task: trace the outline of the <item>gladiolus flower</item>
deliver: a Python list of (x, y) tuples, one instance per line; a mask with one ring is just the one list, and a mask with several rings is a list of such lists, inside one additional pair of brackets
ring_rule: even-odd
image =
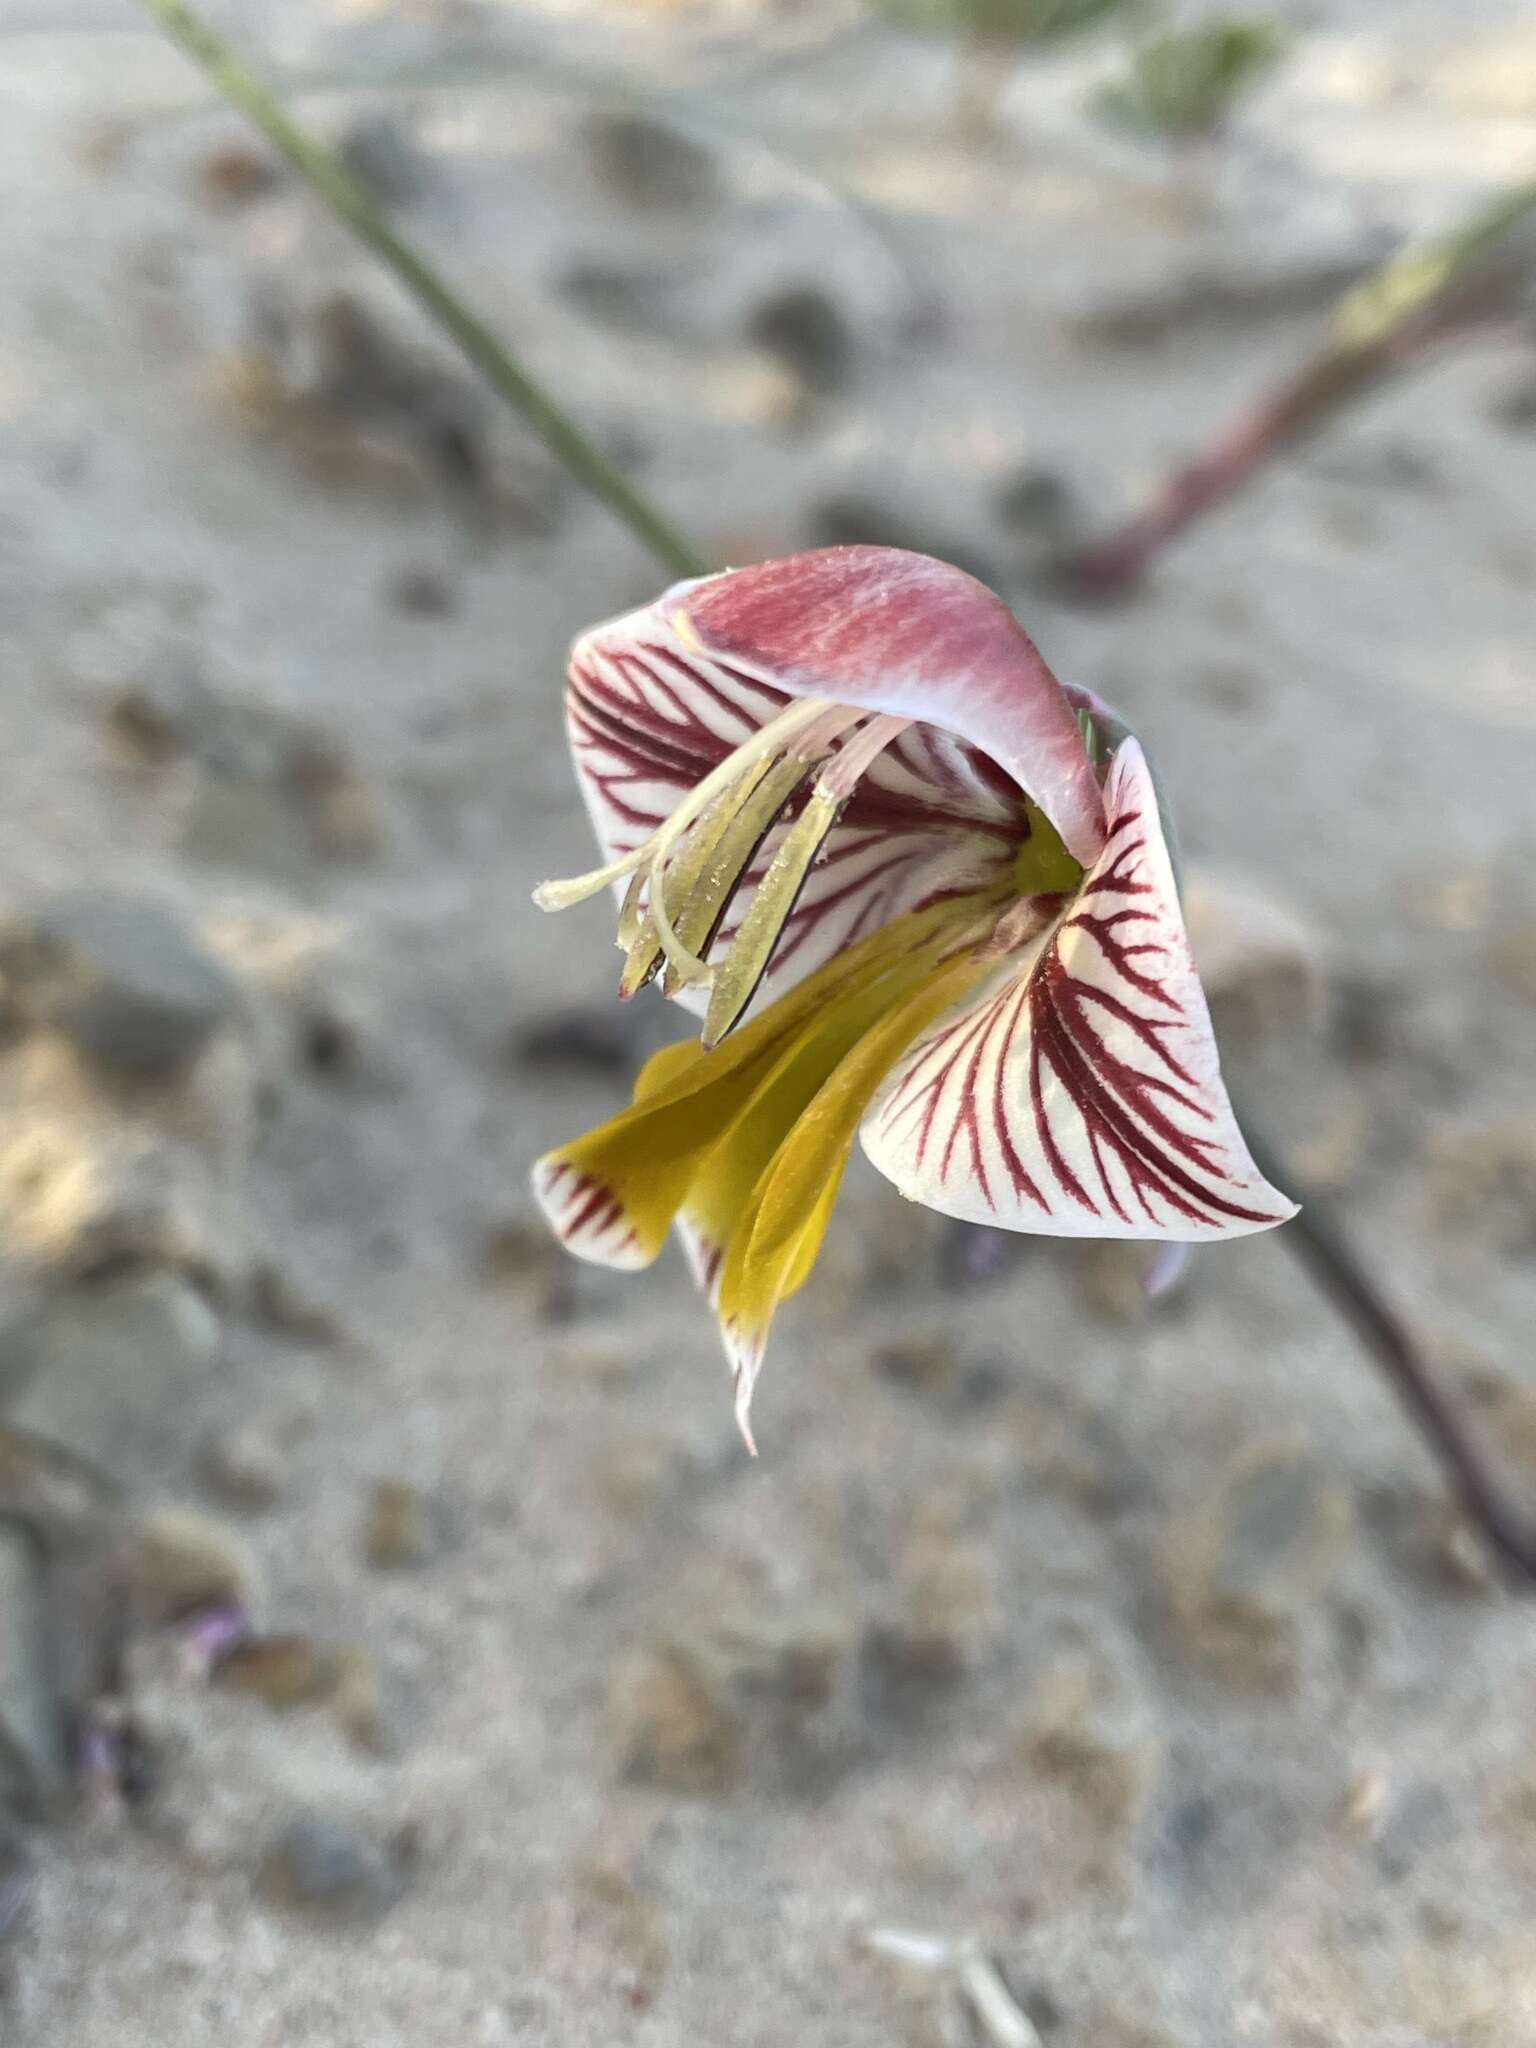
[(582, 635), (571, 656), (567, 715), (575, 768), (607, 864), (536, 892), (542, 907), (558, 910), (612, 885), (618, 891), (622, 998), (651, 981), (703, 1016), (702, 1038), (665, 1047), (641, 1072), (629, 1109), (536, 1163), (534, 1189), (551, 1226), (574, 1255), (624, 1269), (649, 1265), (675, 1225), (721, 1323), (743, 1432), (773, 1313), (814, 1265), (854, 1141), (902, 1194), (949, 1216), (1022, 1232), (1194, 1243), (1272, 1228), (1295, 1212), (1252, 1161), (1222, 1084), (1208, 1011), (1188, 948), (1159, 800), (1139, 742), (1104, 704), (1059, 682), (1001, 600), (959, 569), (899, 549), (833, 548), (676, 585), (650, 606)]

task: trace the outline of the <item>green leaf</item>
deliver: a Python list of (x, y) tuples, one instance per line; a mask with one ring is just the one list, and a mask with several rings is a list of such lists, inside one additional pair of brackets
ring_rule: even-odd
[(1156, 38), (1136, 53), (1124, 78), (1101, 89), (1090, 101), (1090, 109), (1101, 121), (1144, 139), (1179, 141), (1214, 135), (1225, 125), (1237, 103), (1278, 63), (1287, 45), (1280, 27), (1263, 19), (1226, 19)]

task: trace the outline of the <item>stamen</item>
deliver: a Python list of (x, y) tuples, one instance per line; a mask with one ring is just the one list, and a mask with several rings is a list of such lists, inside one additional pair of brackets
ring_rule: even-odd
[(831, 760), (826, 763), (818, 780), (818, 788), (841, 801), (852, 795), (857, 784), (881, 752), (915, 721), (911, 718), (882, 714), (871, 718), (862, 730), (851, 736)]
[(845, 799), (828, 794), (819, 781), (805, 807), (779, 847), (753, 899), (730, 950), (715, 971), (701, 1043), (711, 1049), (734, 1025), (754, 995), (812, 864), (836, 821)]
[(810, 801), (779, 847), (725, 959), (716, 967), (702, 1042), (708, 1049), (735, 1025), (760, 983), (808, 873), (849, 797), (880, 753), (914, 720), (880, 713), (851, 735), (820, 771)]
[[(712, 971), (701, 955), (679, 935), (665, 884), (666, 855), (671, 838), (664, 845), (659, 835), (651, 868), (651, 884), (647, 899), (656, 934), (674, 977), (674, 985), (687, 985), (711, 979)], [(813, 700), (817, 710), (793, 735), (793, 745), (784, 751), (809, 767), (842, 731), (862, 720), (863, 712), (823, 700)], [(772, 734), (782, 739), (791, 714), (785, 712), (758, 736), (759, 741)], [(760, 758), (754, 742), (751, 754), (741, 749), (744, 760)], [(669, 835), (676, 822), (677, 813), (666, 829)]]
[[(682, 943), (693, 950), (703, 946), (714, 927), (713, 915), (700, 917), (693, 908), (701, 886), (711, 881), (717, 849), (728, 839), (745, 806), (750, 818), (761, 816), (764, 831), (810, 765), (796, 760), (788, 765), (793, 777), (783, 795), (774, 796), (765, 813), (761, 790), (766, 778), (772, 791), (786, 783), (785, 764), (765, 755), (746, 770), (741, 779), (718, 798), (662, 873), (664, 908), (673, 920)], [(620, 998), (627, 999), (650, 979), (665, 957), (654, 910), (649, 908), (633, 917), (626, 930), (621, 914), (620, 941), (629, 955), (620, 981)], [(667, 994), (684, 981), (669, 961)], [(632, 893), (647, 877), (637, 876)]]
[(555, 912), (575, 905), (643, 866), (654, 866), (706, 808), (758, 758), (783, 751), (788, 741), (808, 733), (833, 713), (838, 717), (837, 731), (863, 715), (824, 699), (807, 699), (790, 705), (722, 761), (691, 790), (659, 829), (638, 847), (599, 868), (574, 877), (545, 882), (533, 892), (533, 901), (542, 909)]
[[(701, 956), (705, 953), (734, 892), (766, 834), (813, 765), (796, 753), (770, 765), (759, 785), (748, 792), (720, 833), (710, 835), (702, 878), (676, 917), (676, 930), (683, 943)], [(661, 983), (663, 995), (671, 995), (684, 984), (670, 961)], [(694, 836), (704, 837), (707, 820)]]
[(561, 911), (587, 899), (642, 865), (649, 856), (652, 841), (648, 840), (639, 847), (600, 868), (573, 877), (545, 881), (534, 890), (532, 899), (536, 906), (548, 912)]
[(643, 916), (641, 902), (646, 878), (643, 871), (637, 871), (632, 877), (621, 906), (617, 930), (617, 944), (627, 951), (633, 944), (638, 934)]

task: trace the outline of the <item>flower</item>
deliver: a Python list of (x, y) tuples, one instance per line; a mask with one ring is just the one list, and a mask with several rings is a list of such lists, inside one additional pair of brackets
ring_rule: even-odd
[(607, 864), (535, 894), (551, 910), (616, 887), (625, 999), (650, 980), (704, 1017), (701, 1039), (667, 1046), (644, 1067), (628, 1110), (537, 1161), (534, 1190), (554, 1231), (573, 1254), (622, 1269), (650, 1264), (675, 1224), (722, 1327), (743, 1432), (773, 1312), (813, 1267), (854, 1140), (903, 1194), (949, 1216), (1025, 1232), (1186, 1242), (1231, 1238), (1283, 1223), (1295, 1207), (1262, 1178), (1235, 1123), (1181, 917), (1166, 827), (1140, 743), (1099, 699), (1061, 685), (1000, 599), (960, 569), (899, 549), (843, 546), (675, 585), (650, 606), (583, 634), (571, 653), (567, 722), (577, 775)]

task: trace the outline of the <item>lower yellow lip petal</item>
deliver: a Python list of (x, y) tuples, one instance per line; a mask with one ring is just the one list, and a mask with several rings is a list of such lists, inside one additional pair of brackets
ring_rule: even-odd
[(691, 1190), (715, 1240), (724, 1245), (751, 1189), (779, 1143), (840, 1060), (950, 943), (958, 909), (952, 903), (896, 920), (838, 957), (712, 1052), (690, 1042), (665, 1048), (642, 1071), (630, 1109), (536, 1162), (533, 1189), (551, 1226), (573, 1255), (632, 1270), (654, 1261)]
[(970, 947), (937, 963), (930, 957), (900, 998), (858, 1036), (785, 1132), (734, 1221), (720, 1286), (718, 1309), (738, 1364), (738, 1414), (744, 1422), (755, 1371), (776, 1306), (802, 1285), (819, 1252), (860, 1122), (884, 1079), (914, 1038), (963, 997), (991, 969)]

